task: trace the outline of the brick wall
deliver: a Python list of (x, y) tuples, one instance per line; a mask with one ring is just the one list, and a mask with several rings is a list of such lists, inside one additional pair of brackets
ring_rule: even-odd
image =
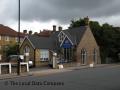
[(98, 57), (97, 56), (98, 60), (98, 63), (100, 63), (100, 54), (99, 56), (100, 52), (99, 54), (99, 48), (92, 33), (89, 27), (88, 27), (83, 36), (80, 43), (79, 43), (77, 47), (76, 56), (77, 62), (81, 64), (81, 51), (83, 48), (87, 50), (87, 63), (86, 64), (94, 63), (93, 62), (93, 53), (94, 49), (97, 49), (97, 53)]
[(25, 39), (24, 42), (23, 42), (21, 47), (20, 48), (20, 52), (23, 56), (24, 54), (24, 49), (27, 44), (30, 48), (29, 59), (33, 60), (35, 67), (37, 67), (48, 66), (48, 62), (46, 62), (40, 61), (40, 49), (34, 49), (30, 42), (29, 43), (28, 39)]
[(4, 62), (6, 58), (6, 54), (5, 49), (6, 51), (5, 47), (9, 45), (11, 46), (16, 44), (16, 37), (10, 37), (9, 35), (9, 40), (8, 41), (6, 40), (5, 39), (6, 36), (1, 36), (0, 41), (0, 50), (1, 60), (0, 61), (3, 62)]
[(40, 49), (36, 49), (35, 52), (35, 67), (41, 67), (48, 66), (48, 61), (40, 61)]
[(29, 54), (28, 59), (33, 60), (33, 64), (34, 62), (34, 49), (28, 40), (27, 39), (23, 41), (25, 42), (21, 44), (23, 45), (20, 47), (20, 54), (23, 55), (24, 55), (24, 48), (27, 46), (25, 45), (29, 46), (30, 50)]

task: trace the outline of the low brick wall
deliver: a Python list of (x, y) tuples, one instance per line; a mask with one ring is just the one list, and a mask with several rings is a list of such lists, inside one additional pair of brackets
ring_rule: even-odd
[[(9, 66), (1, 66), (1, 74), (9, 74)], [(27, 72), (27, 67), (24, 65), (22, 65), (21, 68), (21, 73)], [(11, 71), (12, 69), (12, 73), (17, 73), (17, 66), (12, 66)]]
[(35, 62), (36, 64), (35, 68), (36, 67), (45, 67), (46, 66), (47, 67), (48, 66), (48, 62), (37, 61)]
[(71, 62), (67, 63), (63, 63), (63, 66), (66, 67), (73, 67), (78, 65), (78, 63), (76, 62)]

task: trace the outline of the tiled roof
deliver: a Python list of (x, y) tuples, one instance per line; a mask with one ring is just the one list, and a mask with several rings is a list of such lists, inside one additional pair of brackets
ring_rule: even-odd
[[(84, 34), (84, 33), (87, 29), (87, 27), (83, 26), (79, 27), (70, 29), (63, 30), (63, 31), (69, 38), (70, 40), (71, 38), (71, 42), (72, 41), (74, 45), (78, 45), (78, 44), (81, 40), (81, 39)], [(52, 46), (54, 46), (50, 49), (57, 50), (55, 49), (59, 50), (60, 46), (58, 41), (57, 38), (58, 35), (60, 31), (57, 31), (53, 33), (50, 38), (51, 40), (50, 41), (52, 42)]]
[[(28, 35), (28, 37), (31, 42), (35, 48), (44, 49), (59, 50), (60, 46), (58, 40), (58, 38), (57, 38), (60, 31), (57, 31), (53, 33), (52, 34), (50, 37), (42, 37), (34, 35)], [(78, 45), (79, 41), (80, 42), (83, 35), (86, 30), (86, 27), (79, 27), (77, 28), (63, 30), (63, 31), (72, 41), (74, 45)]]
[(47, 49), (51, 48), (51, 42), (49, 38), (47, 37), (42, 37), (34, 35), (29, 35), (27, 36), (28, 38), (31, 42), (35, 48), (42, 49)]
[[(17, 32), (14, 30), (6, 26), (0, 24), (0, 35), (6, 36), (10, 36), (17, 37), (18, 36), (18, 32)], [(22, 33), (21, 34), (20, 32), (20, 36), (23, 37), (26, 35)]]
[[(87, 29), (87, 27), (85, 26), (82, 26), (74, 28), (70, 29), (64, 30), (62, 31), (65, 32), (67, 36), (68, 34), (68, 36), (72, 41), (74, 44), (78, 44), (81, 40), (81, 39), (84, 34), (84, 33)], [(68, 33), (66, 33), (66, 32), (67, 32)]]

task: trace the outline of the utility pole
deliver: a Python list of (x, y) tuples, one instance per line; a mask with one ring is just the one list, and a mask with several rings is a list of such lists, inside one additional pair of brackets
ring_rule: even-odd
[(20, 44), (20, 0), (18, 0), (18, 38), (17, 51), (18, 59), (17, 57), (18, 61), (17, 59), (18, 64), (17, 69), (17, 75), (20, 75), (20, 52), (19, 48)]

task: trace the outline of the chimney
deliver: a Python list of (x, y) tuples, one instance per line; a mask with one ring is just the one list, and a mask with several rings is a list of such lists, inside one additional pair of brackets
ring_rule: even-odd
[(30, 29), (29, 34), (30, 35), (32, 35), (32, 31)]
[(53, 25), (53, 32), (57, 31), (56, 30), (56, 25)]
[(26, 34), (27, 34), (27, 30), (23, 30), (23, 33)]
[(85, 22), (85, 25), (88, 26), (89, 24), (89, 17), (88, 16), (84, 18)]
[(58, 28), (59, 31), (62, 31), (62, 27), (60, 25)]

